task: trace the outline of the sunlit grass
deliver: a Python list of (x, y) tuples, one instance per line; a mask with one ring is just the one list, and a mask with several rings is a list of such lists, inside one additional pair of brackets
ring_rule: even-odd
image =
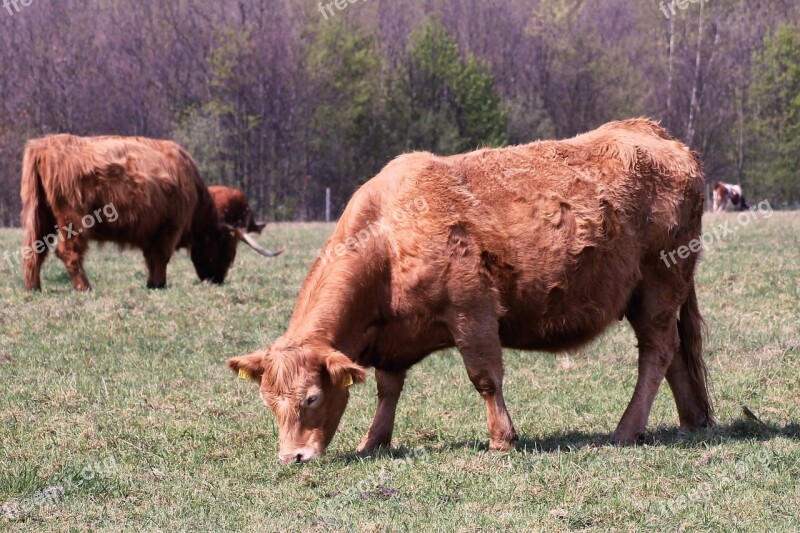
[[(46, 262), (41, 295), (22, 292), (20, 271), (4, 271), (0, 280), (0, 492), (0, 530), (271, 530), (432, 530), (436, 531), (610, 529), (635, 530), (796, 530), (800, 525), (800, 244), (800, 214), (782, 213), (747, 226), (706, 252), (698, 275), (699, 299), (710, 329), (706, 351), (721, 425), (692, 436), (678, 435), (675, 405), (665, 385), (655, 402), (647, 444), (629, 449), (606, 444), (629, 398), (635, 381), (636, 343), (624, 321), (581, 352), (556, 356), (506, 351), (506, 399), (521, 439), (521, 450), (506, 454), (488, 452), (485, 411), (454, 350), (434, 355), (412, 370), (400, 404), (393, 450), (364, 458), (352, 453), (374, 414), (374, 379), (356, 389), (337, 437), (323, 458), (305, 466), (283, 467), (276, 461), (277, 428), (252, 385), (238, 380), (225, 369), (224, 359), (263, 347), (285, 330), (299, 285), (332, 226), (314, 224), (269, 226), (261, 240), (270, 247), (287, 246), (286, 255), (268, 261), (242, 248), (228, 283), (220, 287), (199, 284), (184, 252), (170, 264), (168, 291), (147, 291), (142, 256), (111, 247), (91, 249), (86, 267), (95, 292), (75, 295), (60, 261)], [(35, 503), (40, 490), (60, 486), (111, 456), (115, 467), (66, 491), (58, 501)], [(0, 229), (0, 252), (21, 246), (21, 231)], [(747, 403), (766, 423), (765, 427), (740, 419), (740, 404)], [(7, 515), (22, 506), (30, 509), (12, 521)]]

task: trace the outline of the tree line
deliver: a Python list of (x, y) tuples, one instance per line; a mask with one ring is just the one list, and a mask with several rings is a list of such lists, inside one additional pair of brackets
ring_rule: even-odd
[(0, 224), (16, 225), (19, 217), (19, 166), (26, 139), (50, 133), (137, 135), (178, 140), (194, 155), (207, 181), (244, 188), (262, 217), (271, 220), (312, 220), (324, 216), (325, 187), (331, 187), (335, 213), (342, 209), (353, 191), (399, 153), (428, 149), (441, 154), (576, 135), (610, 120), (641, 116), (653, 117), (702, 155), (709, 179), (743, 184), (749, 199), (768, 199), (776, 206), (798, 204), (800, 194), (800, 9), (793, 0), (707, 0), (676, 9), (674, 2), (607, 0), (378, 0), (350, 3), (343, 9), (315, 0), (242, 0), (223, 2), (131, 0), (63, 0), (33, 3), (17, 12), (0, 11)]

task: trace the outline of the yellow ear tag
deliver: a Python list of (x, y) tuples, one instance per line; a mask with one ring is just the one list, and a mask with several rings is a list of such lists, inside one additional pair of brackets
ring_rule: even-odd
[(246, 380), (252, 379), (252, 375), (249, 371), (244, 368), (240, 368), (238, 373), (238, 377), (241, 379)]
[(231, 230), (230, 235), (231, 237), (235, 237), (236, 235), (236, 233), (232, 231)]
[(353, 385), (354, 382), (353, 381), (352, 375), (348, 374), (344, 386), (347, 388)]

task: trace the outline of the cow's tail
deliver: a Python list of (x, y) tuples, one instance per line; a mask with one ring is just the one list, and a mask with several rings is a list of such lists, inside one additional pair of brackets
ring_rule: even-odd
[(712, 426), (715, 422), (715, 415), (710, 394), (707, 367), (702, 357), (703, 343), (703, 334), (705, 323), (700, 313), (694, 284), (692, 281), (688, 297), (680, 309), (678, 327), (680, 342), (680, 354), (688, 370), (694, 395), (706, 419), (706, 426)]
[(42, 241), (46, 234), (52, 227), (54, 216), (46, 198), (39, 169), (39, 159), (34, 148), (28, 146), (25, 151), (23, 158), (21, 181), (21, 193), (22, 207), (21, 222), (24, 232), (25, 253), (22, 253), (24, 284), (27, 289), (40, 290), (40, 271), (42, 261), (48, 250), (40, 247), (37, 254), (36, 241)]

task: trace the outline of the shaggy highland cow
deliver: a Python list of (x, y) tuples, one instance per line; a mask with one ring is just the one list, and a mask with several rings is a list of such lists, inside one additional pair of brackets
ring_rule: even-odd
[[(40, 269), (49, 251), (53, 251), (65, 265), (76, 290), (89, 290), (90, 284), (83, 267), (83, 258), (90, 240), (140, 248), (143, 252), (148, 272), (147, 285), (150, 289), (166, 287), (167, 265), (176, 249), (187, 247), (200, 280), (222, 284), (234, 259), (241, 230), (220, 222), (214, 203), (192, 157), (175, 142), (134, 137), (78, 137), (70, 135), (56, 135), (29, 141), (25, 149), (21, 182), (22, 219), (25, 235), (23, 266), (25, 287), (32, 290), (41, 290)], [(116, 217), (112, 220), (85, 223), (112, 205)]]
[(261, 234), (267, 223), (256, 222), (249, 204), (247, 197), (241, 190), (224, 186), (209, 186), (208, 188), (216, 207), (221, 221), (239, 230), (241, 238), (246, 244), (265, 257), (274, 257), (283, 253), (284, 249), (273, 251), (264, 248), (247, 233), (254, 233)]

